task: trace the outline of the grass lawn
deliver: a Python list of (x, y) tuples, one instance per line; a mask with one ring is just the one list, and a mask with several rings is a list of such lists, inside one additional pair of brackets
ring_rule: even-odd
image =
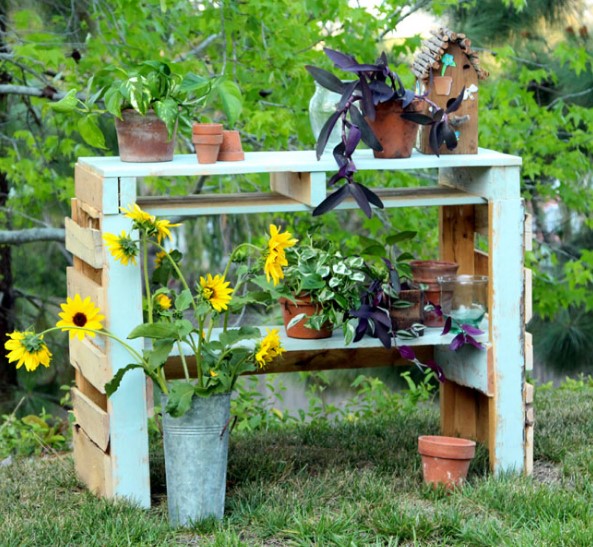
[(469, 483), (462, 490), (449, 494), (433, 491), (422, 484), (420, 462), (416, 449), (417, 435), (438, 433), (438, 413), (434, 407), (423, 407), (408, 415), (379, 416), (356, 423), (299, 425), (275, 431), (231, 435), (225, 518), (220, 522), (206, 522), (193, 529), (171, 530), (167, 525), (162, 458), (156, 445), (152, 470), (154, 506), (149, 512), (121, 502), (115, 503), (95, 498), (76, 481), (70, 454), (17, 460), (0, 468), (0, 546), (233, 545), (491, 545), (534, 546), (565, 545), (593, 545), (593, 388), (590, 382), (571, 382), (560, 389), (536, 389), (535, 473), (533, 477), (509, 476), (494, 478), (487, 471), (487, 452), (481, 446), (470, 470)]

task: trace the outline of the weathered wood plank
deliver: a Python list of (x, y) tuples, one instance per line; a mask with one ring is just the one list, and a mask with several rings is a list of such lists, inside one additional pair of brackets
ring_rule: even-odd
[(73, 454), (76, 474), (81, 481), (85, 484), (90, 491), (100, 496), (109, 498), (113, 496), (113, 484), (111, 474), (111, 460), (110, 456), (102, 451), (98, 446), (93, 443), (80, 426), (74, 424), (73, 431)]
[(441, 207), (440, 214), (440, 253), (441, 259), (458, 263), (459, 267), (458, 274), (474, 274), (474, 240), (475, 226), (474, 209), (473, 205), (462, 205), (460, 206), (451, 206)]
[[(441, 366), (447, 379), (459, 385), (472, 388), (481, 392), (488, 396), (493, 396), (495, 392), (494, 380), (492, 366), (492, 349), (489, 345), (486, 351), (480, 350), (471, 346), (466, 346), (454, 352), (443, 346), (437, 346), (434, 350), (435, 361)], [(449, 404), (453, 407), (454, 403)]]
[(534, 403), (534, 387), (532, 384), (526, 383), (524, 387), (525, 413), (525, 470), (526, 474), (532, 474), (534, 461), (534, 431), (535, 419), (533, 403)]
[(76, 337), (69, 340), (70, 356), (70, 362), (96, 390), (105, 395), (105, 385), (112, 377), (111, 368), (106, 354), (86, 338), (81, 341)]
[(75, 166), (75, 193), (76, 197), (101, 214), (114, 214), (118, 212), (118, 203), (119, 185), (117, 177), (105, 178), (82, 159)]
[(108, 414), (83, 393), (75, 387), (71, 391), (73, 409), (77, 424), (80, 425), (89, 438), (103, 451), (106, 452), (109, 445), (109, 430), (110, 422)]
[(484, 252), (479, 250), (474, 250), (474, 273), (477, 275), (482, 275), (489, 276), (489, 259), (488, 254)]
[(527, 324), (532, 319), (533, 313), (532, 290), (533, 280), (533, 275), (532, 270), (528, 268), (524, 268), (524, 322)]
[(292, 172), (270, 173), (270, 187), (272, 191), (279, 193), (304, 204), (314, 207), (320, 204), (326, 196), (326, 180), (325, 173), (313, 172), (298, 173)]
[(70, 218), (65, 217), (66, 241), (66, 249), (74, 255), (96, 269), (103, 267), (103, 244), (100, 231), (89, 228), (83, 228)]
[(78, 293), (82, 298), (90, 297), (91, 301), (101, 310), (105, 309), (104, 289), (94, 281), (85, 276), (84, 274), (73, 267), (67, 267), (67, 295), (72, 298)]
[(531, 251), (533, 248), (533, 222), (532, 215), (526, 212), (525, 216), (524, 243), (524, 247), (525, 251)]

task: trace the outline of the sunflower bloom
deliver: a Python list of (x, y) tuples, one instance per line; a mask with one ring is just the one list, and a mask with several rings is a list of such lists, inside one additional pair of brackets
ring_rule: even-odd
[(90, 337), (94, 337), (95, 333), (76, 329), (71, 327), (81, 328), (98, 331), (103, 329), (101, 322), (104, 318), (100, 311), (88, 297), (82, 300), (79, 294), (76, 294), (73, 300), (68, 296), (66, 303), (61, 304), (62, 311), (58, 316), (62, 319), (56, 323), (56, 327), (62, 327), (62, 331), (70, 331), (70, 338), (76, 336), (79, 340), (83, 340), (84, 336), (88, 334)]
[(288, 265), (285, 254), (286, 249), (295, 245), (299, 240), (292, 238), (292, 234), (288, 232), (281, 233), (280, 228), (274, 225), (269, 225), (270, 237), (268, 241), (268, 248), (264, 268), (267, 280), (272, 279), (275, 287), (283, 277), (284, 279), (283, 267)]
[(159, 293), (159, 294), (155, 296), (155, 301), (159, 308), (163, 310), (168, 310), (172, 307), (172, 302), (170, 297), (163, 293)]
[(209, 273), (206, 278), (200, 276), (200, 285), (202, 289), (202, 295), (205, 300), (209, 302), (213, 309), (219, 312), (226, 310), (231, 299), (231, 296), (233, 289), (229, 287), (230, 283), (224, 281), (224, 277), (217, 275), (213, 277)]
[(17, 361), (16, 368), (18, 369), (24, 364), (26, 370), (30, 372), (35, 371), (41, 364), (45, 367), (49, 367), (52, 354), (43, 341), (43, 336), (35, 334), (34, 332), (23, 332), (15, 331), (7, 335), (10, 339), (5, 344), (5, 349), (10, 351), (7, 356), (9, 362)]
[(140, 226), (142, 226), (146, 224), (153, 225), (155, 221), (155, 217), (147, 212), (142, 210), (136, 203), (129, 205), (129, 209), (121, 207), (120, 211), (124, 213), (126, 217), (131, 219)]
[(107, 245), (109, 251), (115, 260), (121, 262), (124, 266), (131, 262), (134, 265), (136, 265), (136, 257), (138, 253), (138, 248), (136, 242), (129, 237), (125, 230), (122, 230), (121, 235), (118, 236), (114, 234), (107, 233), (102, 236)]
[(283, 267), (289, 265), (283, 250), (282, 252), (273, 252), (268, 254), (265, 261), (264, 270), (268, 283), (272, 279), (274, 286), (278, 284), (280, 280), (284, 278)]
[(262, 368), (277, 357), (281, 356), (285, 350), (281, 345), (279, 333), (278, 329), (267, 329), (267, 335), (262, 339), (257, 348), (255, 356), (256, 363)]
[(161, 267), (163, 263), (166, 259), (168, 255), (169, 254), (165, 251), (160, 251), (156, 253), (155, 258), (155, 267), (157, 268)]
[(292, 234), (289, 232), (280, 233), (280, 228), (274, 225), (269, 226), (270, 233), (270, 237), (268, 243), (268, 251), (271, 255), (271, 253), (278, 252), (283, 254), (286, 249), (295, 245), (299, 240), (292, 238)]
[(170, 220), (162, 219), (158, 219), (154, 222), (157, 238), (157, 242), (160, 243), (163, 239), (167, 238), (171, 238), (170, 228), (179, 226), (182, 224), (171, 224)]

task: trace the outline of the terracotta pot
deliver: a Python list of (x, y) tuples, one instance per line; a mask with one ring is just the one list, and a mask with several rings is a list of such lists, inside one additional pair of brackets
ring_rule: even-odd
[(217, 161), (219, 151), (222, 140), (222, 134), (212, 134), (198, 135), (194, 134), (192, 137), (192, 141), (194, 144), (198, 162), (201, 164), (211, 164)]
[[(375, 121), (365, 118), (383, 147), (383, 151), (379, 152), (374, 150), (373, 153), (375, 158), (405, 158), (410, 157), (415, 144), (419, 126), (415, 123), (401, 118), (401, 115), (404, 111), (401, 105), (401, 101), (390, 101), (377, 104)], [(407, 112), (417, 112), (421, 111), (422, 105), (421, 101), (414, 101), (404, 110)]]
[(242, 147), (239, 131), (235, 130), (226, 130), (222, 132), (223, 138), (219, 152), (218, 161), (240, 161), (245, 159), (244, 153)]
[[(430, 303), (436, 305), (440, 305), (441, 301), (441, 287), (436, 278), (446, 275), (456, 275), (459, 264), (453, 262), (430, 260), (415, 260), (410, 262), (410, 266), (412, 271), (412, 277), (415, 284), (421, 284), (426, 285), (425, 294), (425, 300), (426, 304)], [(444, 318), (439, 316), (433, 311), (425, 311), (424, 316), (424, 324), (429, 327), (440, 327), (444, 326)]]
[(452, 86), (453, 78), (449, 76), (436, 76), (433, 80), (434, 88), (437, 95), (444, 96), (449, 96), (451, 91)]
[(389, 310), (393, 331), (408, 329), (415, 323), (422, 323), (424, 318), (424, 291), (417, 289), (410, 289), (408, 290), (401, 290), (399, 294), (399, 298), (412, 304), (411, 306), (404, 308), (395, 307), (391, 306)]
[(440, 484), (449, 489), (462, 486), (466, 478), (470, 463), (475, 454), (476, 442), (461, 438), (441, 436), (419, 436), (418, 441), (418, 450), (422, 458), (422, 464), (424, 481), (428, 484), (432, 484), (435, 488)]
[(115, 118), (115, 124), (117, 135), (120, 159), (125, 162), (159, 162), (172, 161), (174, 153), (177, 125), (170, 140), (165, 123), (151, 110), (144, 117), (131, 108), (122, 111), (122, 120)]
[[(331, 325), (325, 324), (323, 328), (319, 330), (308, 328), (305, 324), (310, 317), (319, 311), (319, 304), (312, 303), (310, 297), (304, 295), (298, 297), (295, 303), (285, 298), (280, 298), (279, 302), (281, 306), (286, 333), (288, 337), (302, 339), (321, 339), (331, 337), (333, 332)], [(288, 329), (288, 325), (292, 319), (302, 313), (307, 315), (293, 326)]]
[(192, 135), (213, 135), (222, 134), (223, 130), (222, 124), (218, 123), (194, 123), (192, 126)]

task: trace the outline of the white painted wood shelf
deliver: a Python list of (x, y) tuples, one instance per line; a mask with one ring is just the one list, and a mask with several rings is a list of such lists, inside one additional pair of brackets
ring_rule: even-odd
[[(441, 259), (457, 261), (460, 273), (489, 275), (487, 332), (481, 339), (488, 348), (483, 352), (469, 346), (452, 353), (447, 347), (453, 335), (440, 336), (440, 329), (429, 329), (421, 339), (403, 342), (414, 347), (420, 359), (434, 358), (444, 369), (448, 380), (440, 389), (442, 433), (474, 438), (488, 445), (491, 467), (495, 472), (530, 470), (530, 446), (534, 432), (525, 425), (525, 401), (530, 392), (524, 388), (525, 355), (524, 233), (524, 209), (520, 194), (520, 158), (481, 148), (476, 155), (423, 155), (415, 152), (409, 159), (374, 159), (370, 150), (357, 151), (354, 158), (359, 171), (377, 172), (375, 190), (387, 207), (439, 207), (439, 238)], [(120, 233), (132, 225), (119, 209), (134, 203), (161, 217), (310, 211), (327, 196), (326, 180), (337, 170), (332, 155), (324, 155), (319, 162), (311, 151), (246, 152), (244, 161), (198, 165), (195, 155), (177, 155), (172, 162), (143, 164), (121, 162), (118, 158), (79, 158), (75, 171), (75, 196), (66, 229), (66, 245), (74, 257), (74, 266), (68, 270), (68, 293), (89, 296), (103, 305), (108, 329), (124, 338), (142, 319), (141, 267), (116, 263), (102, 245), (102, 233)], [(116, 370), (128, 364), (129, 358), (116, 344), (71, 341), (71, 361), (76, 370), (77, 392), (75, 403), (76, 424), (74, 450), (77, 473), (92, 490), (102, 495), (133, 498), (143, 506), (150, 506), (148, 463), (146, 385), (140, 370), (127, 375), (115, 395), (107, 400), (103, 387)], [(345, 347), (339, 332), (332, 337), (321, 341), (284, 339), (287, 357), (269, 368), (274, 372), (400, 365), (403, 361), (396, 350), (383, 348), (377, 340), (369, 338)], [(138, 196), (138, 180), (147, 177), (239, 176), (253, 174), (269, 174), (269, 191), (203, 194), (186, 196)], [(432, 170), (436, 171), (437, 185), (407, 188), (381, 188), (382, 172)], [(476, 233), (487, 237), (488, 254), (473, 248)], [(352, 209), (358, 206), (347, 199), (339, 208)], [(176, 367), (174, 356), (166, 367), (173, 372)], [(141, 350), (142, 341), (131, 341)]]

